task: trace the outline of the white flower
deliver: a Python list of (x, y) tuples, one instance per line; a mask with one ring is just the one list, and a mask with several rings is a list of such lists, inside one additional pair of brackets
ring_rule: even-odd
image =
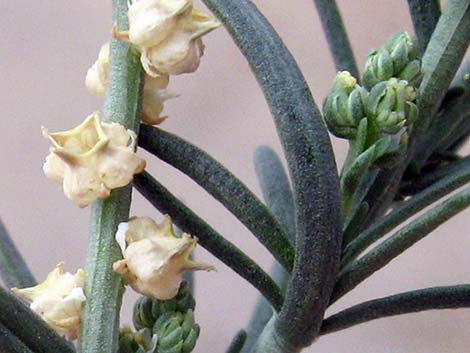
[(56, 267), (47, 277), (45, 281), (33, 287), (21, 289), (13, 288), (12, 291), (17, 295), (29, 302), (31, 309), (39, 315), (60, 335), (72, 340), (77, 339), (77, 331), (80, 324), (82, 308), (82, 304), (86, 299), (83, 290), (85, 279), (85, 273), (81, 268), (73, 275), (70, 273), (65, 273), (63, 263), (59, 263)]
[(114, 263), (113, 267), (115, 271), (123, 276), (126, 283), (130, 285), (134, 290), (144, 295), (161, 300), (167, 300), (173, 298), (177, 293), (182, 280), (183, 271), (206, 270), (214, 270), (213, 266), (189, 260), (189, 255), (196, 245), (197, 239), (185, 234), (180, 238), (175, 236), (170, 219), (167, 215), (161, 224), (157, 224), (151, 219), (146, 217), (138, 218), (132, 218), (126, 223), (121, 223), (116, 234), (116, 240), (120, 245), (124, 259)]
[[(143, 93), (142, 114), (141, 119), (143, 123), (150, 125), (157, 125), (164, 121), (166, 117), (161, 115), (164, 107), (164, 102), (169, 99), (177, 96), (167, 91), (167, 87), (169, 83), (169, 75), (160, 75), (156, 77), (145, 75), (145, 81), (143, 89)], [(86, 77), (85, 83), (88, 90), (92, 93), (99, 96), (104, 96), (106, 92), (108, 83), (109, 55), (109, 43), (105, 43), (101, 48), (98, 57), (98, 59), (88, 71)]]
[(106, 42), (100, 49), (97, 61), (93, 65), (88, 71), (86, 77), (85, 84), (88, 90), (93, 93), (99, 96), (104, 96), (107, 88), (108, 80), (109, 56), (109, 42)]
[(64, 132), (50, 133), (43, 127), (43, 135), (51, 142), (52, 146), (43, 168), (45, 175), (52, 180), (62, 184), (64, 193), (66, 196), (81, 207), (85, 207), (99, 198), (104, 198), (108, 197), (112, 189), (122, 187), (130, 183), (134, 175), (143, 171), (145, 167), (145, 161), (136, 155), (135, 151), (136, 139), (135, 133), (116, 123), (100, 123), (98, 112), (88, 116), (83, 123), (73, 129)]

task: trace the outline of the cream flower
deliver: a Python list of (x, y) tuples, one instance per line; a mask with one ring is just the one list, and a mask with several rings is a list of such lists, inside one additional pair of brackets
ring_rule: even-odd
[[(169, 83), (169, 75), (162, 75), (155, 77), (146, 75), (143, 90), (142, 114), (141, 119), (143, 123), (150, 125), (157, 125), (164, 121), (166, 117), (161, 115), (163, 110), (165, 101), (177, 95), (170, 93), (166, 89)], [(98, 57), (98, 59), (88, 71), (86, 77), (85, 83), (87, 88), (90, 92), (99, 96), (104, 96), (106, 92), (108, 81), (109, 55), (109, 43), (105, 43), (101, 48)]]
[(170, 74), (175, 75), (193, 72), (198, 68), (204, 47), (201, 37), (205, 34), (220, 26), (220, 23), (209, 16), (193, 8), (192, 0), (134, 0), (128, 10), (129, 26), (129, 32), (119, 32), (114, 29), (113, 34), (117, 39), (128, 40), (141, 49), (141, 62), (147, 74), (154, 77), (163, 74)]
[(81, 319), (82, 305), (86, 299), (83, 290), (85, 282), (85, 272), (80, 268), (74, 275), (64, 272), (64, 268), (63, 263), (59, 263), (56, 267), (47, 277), (45, 281), (40, 284), (30, 288), (21, 289), (11, 288), (14, 293), (28, 302), (32, 310), (42, 317), (58, 334), (72, 340), (77, 339), (77, 332)]
[(109, 42), (106, 42), (101, 48), (98, 55), (98, 59), (88, 71), (86, 76), (85, 83), (86, 86), (89, 91), (99, 96), (104, 96), (107, 88), (108, 80), (109, 56)]
[(142, 294), (156, 299), (165, 300), (173, 298), (177, 293), (182, 280), (183, 271), (206, 270), (211, 270), (215, 268), (207, 264), (191, 261), (189, 255), (196, 245), (197, 239), (185, 234), (180, 238), (176, 237), (172, 227), (171, 219), (167, 216), (161, 224), (157, 224), (152, 219), (145, 217), (139, 218), (133, 217), (126, 223), (121, 223), (116, 234), (116, 239), (121, 248), (124, 259), (114, 263), (113, 269), (124, 277), (125, 281), (136, 291)]
[(143, 67), (147, 74), (154, 77), (160, 74), (170, 74), (175, 75), (194, 72), (199, 67), (200, 59), (204, 52), (204, 45), (201, 38), (203, 35), (219, 27), (221, 24), (209, 16), (197, 10), (193, 9), (191, 13), (185, 19), (185, 21), (181, 20), (179, 26), (163, 41), (156, 45), (142, 48), (141, 60)]
[(52, 180), (62, 184), (64, 193), (66, 196), (81, 207), (85, 207), (99, 198), (104, 198), (108, 197), (112, 189), (122, 187), (130, 183), (134, 175), (143, 171), (145, 167), (145, 161), (136, 155), (135, 151), (136, 139), (135, 133), (116, 123), (101, 123), (98, 113), (93, 113), (81, 124), (73, 129), (64, 132), (50, 133), (43, 127), (43, 135), (51, 142), (52, 146), (43, 168), (45, 175)]

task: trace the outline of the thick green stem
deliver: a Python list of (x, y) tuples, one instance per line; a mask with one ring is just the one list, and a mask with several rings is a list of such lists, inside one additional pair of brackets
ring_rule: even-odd
[(34, 277), (14, 243), (2, 221), (0, 219), (0, 275), (5, 285), (10, 288), (14, 287), (21, 288), (36, 286), (36, 281)]
[(314, 0), (328, 43), (335, 65), (337, 71), (349, 71), (353, 77), (359, 79), (359, 73), (352, 49), (342, 20), (341, 15), (335, 0)]
[[(92, 207), (91, 215), (89, 244), (86, 265), (87, 276), (85, 290), (87, 300), (84, 307), (79, 348), (82, 353), (111, 353), (116, 352), (118, 345), (119, 313), (123, 289), (122, 277), (113, 272), (112, 264), (122, 256), (114, 237), (119, 223), (128, 221), (131, 198), (131, 187), (127, 186), (120, 189), (114, 190), (109, 198), (95, 202)], [(135, 50), (127, 43), (112, 40), (110, 51), (109, 79), (105, 104), (104, 121), (118, 123), (137, 132), (140, 119), (140, 96), (142, 84), (142, 72), (139, 57)], [(127, 0), (113, 0), (113, 22), (117, 24), (119, 31), (128, 29), (127, 12)]]
[(250, 65), (262, 89), (274, 119), (287, 161), (292, 183), (296, 208), (296, 224), (297, 228), (295, 264), (283, 309), (276, 321), (277, 332), (282, 335), (284, 340), (294, 347), (304, 347), (310, 345), (318, 333), (334, 282), (338, 266), (341, 246), (341, 215), (338, 177), (330, 140), (320, 112), (316, 106), (309, 89), (293, 57), (268, 21), (249, 0), (203, 0), (206, 4), (224, 24)]
[(361, 303), (331, 316), (324, 320), (321, 331), (322, 335), (345, 329), (362, 323), (381, 318), (429, 310), (466, 308), (470, 307), (470, 285), (461, 285), (429, 288), (402, 293)]
[[(295, 243), (295, 209), (291, 190), (288, 178), (283, 168), (282, 163), (274, 151), (270, 148), (266, 146), (261, 146), (256, 149), (254, 156), (254, 164), (264, 199), (268, 207), (279, 221), (288, 231), (292, 243)], [(247, 329), (248, 336), (242, 352), (250, 353), (261, 333), (273, 315), (273, 311), (270, 305), (264, 298), (260, 297), (257, 302), (250, 319)], [(280, 286), (284, 292), (290, 275), (276, 262), (273, 263), (270, 273), (275, 282)]]
[(467, 189), (451, 197), (423, 215), (419, 217), (398, 231), (389, 238), (365, 255), (345, 268), (340, 274), (333, 292), (330, 303), (334, 303), (338, 299), (353, 289), (359, 284), (374, 273), (382, 268), (391, 261), (434, 230), (449, 219), (465, 209), (470, 205), (470, 189)]
[(10, 292), (0, 287), (0, 324), (13, 334), (26, 346), (32, 351), (36, 353), (74, 353), (74, 350), (46, 324), (44, 320), (31, 311), (26, 305)]
[(428, 43), (439, 19), (441, 12), (439, 0), (408, 0), (408, 4), (414, 29), (418, 42), (421, 53), (424, 53)]
[[(460, 64), (470, 41), (470, 0), (449, 0), (440, 18), (422, 59), (423, 80), (419, 88), (419, 99), (418, 104), (419, 112), (418, 117), (413, 126), (409, 141), (406, 159), (394, 170), (384, 171), (380, 173), (370, 191), (366, 200), (371, 208), (366, 224), (371, 224), (376, 219), (387, 211), (396, 194), (403, 174), (414, 155), (416, 148), (425, 137), (429, 125), (437, 111)], [(420, 165), (416, 165), (415, 169), (419, 169)]]
[(0, 352), (9, 353), (34, 353), (4, 326), (0, 323)]
[(204, 151), (177, 136), (154, 127), (142, 125), (139, 145), (154, 155), (178, 169), (190, 177), (220, 202), (242, 222), (288, 271), (292, 270), (294, 259), (294, 251), (288, 239), (285, 229), (275, 218), (266, 206), (237, 178), (223, 166)]
[(235, 246), (224, 238), (167, 190), (167, 189), (146, 172), (143, 172), (135, 177), (133, 184), (136, 189), (154, 206), (161, 212), (165, 214), (169, 214), (176, 225), (184, 231), (197, 237), (200, 244), (260, 291), (260, 292), (270, 303), (276, 310), (280, 310), (283, 302), (283, 297), (279, 288), (275, 283), (258, 265)]
[(246, 331), (242, 330), (240, 330), (235, 336), (226, 351), (226, 353), (240, 353), (242, 350), (244, 346), (247, 336), (247, 335)]
[(394, 210), (383, 218), (379, 220), (360, 234), (353, 242), (346, 247), (342, 260), (342, 266), (345, 266), (359, 255), (375, 242), (381, 238), (393, 229), (403, 223), (417, 213), (451, 192), (470, 182), (470, 163), (467, 163), (464, 167), (455, 174), (450, 175), (436, 183), (432, 186), (418, 194)]

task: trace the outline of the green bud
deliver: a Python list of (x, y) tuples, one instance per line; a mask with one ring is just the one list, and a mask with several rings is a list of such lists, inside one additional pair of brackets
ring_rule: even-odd
[(380, 82), (395, 77), (405, 80), (416, 87), (419, 83), (421, 79), (421, 64), (418, 58), (418, 52), (416, 43), (407, 32), (401, 32), (395, 34), (389, 39), (385, 45), (378, 49), (372, 51), (368, 54), (363, 75), (363, 82), (366, 88), (370, 89)]
[(139, 346), (137, 342), (135, 341), (134, 337), (134, 333), (129, 327), (125, 327), (120, 329), (119, 338), (119, 344), (118, 353), (134, 353), (138, 350)]
[(336, 136), (342, 138), (353, 139), (357, 132), (357, 128), (362, 118), (366, 116), (365, 111), (365, 101), (367, 97), (367, 91), (356, 84), (356, 79), (349, 74), (346, 70), (338, 74), (335, 79), (332, 87), (323, 105), (323, 112), (328, 129)]
[(161, 315), (154, 325), (153, 331), (158, 338), (156, 353), (190, 353), (195, 346), (200, 331), (199, 326), (195, 323), (193, 310), (189, 309), (185, 314), (178, 312), (167, 312)]
[(150, 298), (146, 297), (140, 297), (134, 305), (133, 312), (133, 323), (136, 329), (139, 330), (143, 328), (152, 328), (156, 320), (152, 313), (152, 308), (154, 300)]
[(387, 81), (378, 83), (371, 91), (367, 100), (367, 112), (369, 117), (373, 117), (376, 125), (381, 132), (388, 134), (396, 134), (404, 127), (411, 124), (416, 118), (417, 114), (417, 107), (415, 103), (417, 94), (416, 89), (409, 85), (407, 81), (392, 78)]

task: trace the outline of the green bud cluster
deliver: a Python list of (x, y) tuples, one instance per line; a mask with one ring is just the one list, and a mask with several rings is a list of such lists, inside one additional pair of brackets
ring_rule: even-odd
[(407, 32), (401, 32), (393, 35), (384, 46), (369, 53), (367, 57), (362, 80), (365, 87), (370, 89), (382, 81), (386, 81), (393, 77), (407, 81), (416, 88), (419, 84), (422, 78), (421, 67), (421, 63), (418, 57), (419, 52), (416, 43)]
[(128, 329), (122, 329), (119, 342), (120, 346), (119, 353), (190, 353), (193, 349), (198, 338), (200, 329), (194, 318), (195, 301), (187, 284), (183, 282), (176, 297), (170, 300), (157, 300), (146, 297), (140, 297), (134, 305), (133, 320), (137, 332), (133, 332)]
[(333, 86), (328, 95), (324, 103), (323, 110), (326, 123), (329, 129), (335, 136), (343, 138), (352, 139), (356, 136), (358, 124), (366, 116), (365, 107), (365, 103), (367, 96), (367, 91), (363, 88), (356, 84), (356, 79), (346, 71), (338, 73), (333, 83)]
[(367, 99), (367, 112), (369, 116), (374, 116), (376, 125), (379, 130), (386, 134), (397, 134), (402, 128), (416, 120), (418, 109), (415, 103), (417, 95), (416, 89), (406, 81), (392, 78), (386, 81), (380, 82), (373, 87)]

